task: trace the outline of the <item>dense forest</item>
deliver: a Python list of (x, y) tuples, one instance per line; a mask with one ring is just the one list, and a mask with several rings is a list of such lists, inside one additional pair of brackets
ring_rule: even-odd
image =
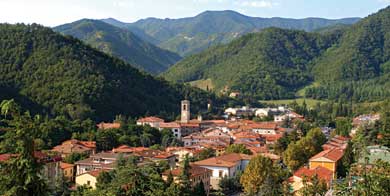
[(138, 68), (139, 68), (153, 74), (157, 74), (169, 68), (173, 64), (182, 59), (179, 55), (160, 48), (139, 38), (130, 31), (116, 27), (104, 22), (97, 20), (84, 19), (71, 23), (62, 25), (54, 28), (54, 30), (64, 34), (73, 36), (102, 51), (108, 54), (110, 54), (123, 60)]
[(163, 19), (149, 18), (138, 21), (134, 23), (124, 23), (111, 18), (102, 20), (113, 25), (130, 30), (140, 37), (163, 48), (179, 54), (182, 56), (187, 56), (198, 53), (210, 47), (223, 43), (228, 43), (233, 40), (248, 33), (257, 32), (269, 27), (275, 27), (287, 29), (295, 29), (309, 31), (313, 31), (317, 29), (338, 24), (353, 24), (361, 18), (348, 18), (331, 20), (319, 18), (292, 19), (286, 18), (265, 18), (251, 17), (243, 15), (234, 11), (227, 10), (225, 11), (207, 11), (193, 17), (177, 19)]
[(302, 89), (300, 96), (317, 99), (350, 100), (357, 102), (382, 100), (390, 95), (388, 89), (390, 85), (389, 79), (390, 51), (390, 8), (386, 8), (370, 16), (351, 26), (329, 27), (314, 33), (299, 31), (272, 28), (256, 33), (245, 36), (228, 44), (211, 48), (199, 54), (188, 57), (172, 67), (162, 75), (170, 81), (187, 82), (211, 80), (208, 85), (214, 88), (215, 93), (222, 90), (238, 91), (245, 95), (260, 99), (274, 99), (293, 98), (297, 96), (297, 92)]
[(339, 43), (335, 45), (325, 52), (317, 61), (313, 71), (315, 78), (321, 85), (311, 88), (307, 92), (307, 96), (310, 97), (336, 99), (341, 98), (352, 99), (355, 101), (361, 101), (380, 100), (390, 95), (389, 91), (390, 83), (389, 79), (390, 75), (390, 7), (389, 7), (365, 18), (347, 30), (340, 39)]
[(112, 120), (116, 115), (121, 114), (128, 116), (139, 116), (147, 114), (161, 114), (173, 118), (179, 113), (181, 99), (188, 98), (192, 101), (192, 111), (196, 114), (202, 110), (207, 110), (207, 102), (212, 102), (215, 108), (228, 104), (228, 99), (219, 97), (201, 90), (182, 85), (173, 85), (161, 79), (157, 79), (132, 67), (131, 65), (88, 46), (76, 39), (69, 36), (65, 37), (48, 28), (37, 25), (18, 25), (0, 24), (0, 87), (2, 91), (0, 98), (5, 99), (13, 98), (28, 110), (32, 112), (51, 115), (64, 115), (73, 119), (80, 119), (91, 118), (95, 120)]
[(215, 91), (219, 92), (227, 87), (231, 90), (237, 90), (248, 96), (252, 96), (258, 99), (271, 99), (292, 98), (297, 90), (308, 84), (312, 81), (310, 70), (312, 60), (317, 57), (335, 42), (340, 34), (333, 33), (322, 35), (315, 33), (307, 33), (303, 31), (291, 30), (286, 30), (275, 28), (270, 28), (258, 33), (247, 35), (227, 45), (211, 48), (200, 54), (188, 57), (172, 67), (162, 75), (167, 79), (172, 81), (185, 82), (200, 80), (211, 79)]

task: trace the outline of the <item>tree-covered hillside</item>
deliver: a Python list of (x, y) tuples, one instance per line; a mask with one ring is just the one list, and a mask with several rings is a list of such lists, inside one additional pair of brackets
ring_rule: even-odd
[(121, 114), (133, 117), (147, 113), (152, 114), (164, 114), (173, 116), (179, 112), (180, 106), (180, 100), (187, 96), (192, 102), (192, 108), (194, 113), (205, 107), (208, 101), (212, 100), (215, 105), (225, 104), (226, 100), (219, 99), (213, 95), (200, 90), (194, 89), (181, 85), (172, 85), (161, 79), (157, 79), (145, 73), (139, 71), (123, 61), (105, 54), (69, 36), (65, 37), (49, 29), (35, 24), (31, 25), (18, 25), (0, 24), (0, 99), (14, 99), (33, 112), (56, 115), (65, 115), (75, 119), (82, 119), (90, 117), (96, 120), (112, 120), (116, 114)]
[(389, 89), (390, 85), (390, 8), (389, 7), (371, 15), (349, 28), (340, 39), (340, 42), (329, 49), (317, 60), (316, 65), (313, 71), (315, 78), (321, 85), (311, 88), (306, 91), (308, 96), (318, 98), (344, 99), (351, 98), (356, 101), (377, 100), (390, 96)]
[(186, 82), (200, 80), (211, 79), (212, 84), (217, 92), (228, 89), (231, 90), (237, 90), (248, 96), (252, 96), (258, 99), (276, 99), (293, 97), (296, 90), (310, 83), (312, 79), (310, 72), (311, 64), (312, 60), (337, 41), (338, 34), (327, 34), (323, 35), (294, 30), (286, 30), (275, 28), (270, 28), (258, 33), (250, 34), (238, 39), (227, 45), (211, 48), (197, 55), (190, 56), (172, 67), (162, 75), (170, 81)]
[(256, 32), (269, 27), (276, 27), (288, 29), (296, 29), (308, 31), (312, 31), (319, 28), (337, 24), (352, 24), (358, 21), (360, 18), (349, 18), (333, 20), (318, 18), (292, 19), (284, 18), (267, 18), (249, 17), (233, 11), (206, 11), (194, 17), (175, 19), (161, 19), (151, 18), (140, 20), (134, 23), (127, 24), (113, 19), (106, 19), (104, 21), (122, 28), (127, 28), (142, 38), (148, 40), (161, 47), (177, 53), (183, 56), (187, 56), (204, 50), (211, 46), (229, 42), (236, 38), (251, 32)]
[(160, 48), (144, 41), (131, 32), (98, 20), (83, 19), (72, 23), (59, 26), (54, 28), (55, 30), (64, 34), (73, 36), (82, 40), (88, 44), (104, 52), (120, 58), (133, 65), (152, 74), (157, 74), (169, 68), (173, 64), (180, 60), (180, 56), (172, 52)]
[(309, 98), (322, 99), (331, 99), (352, 100), (357, 102), (382, 100), (390, 96), (390, 37), (390, 6), (372, 15), (349, 27), (334, 27), (320, 30), (316, 33), (308, 33), (300, 31), (277, 29), (273, 28), (264, 30), (260, 33), (250, 34), (223, 46), (214, 47), (200, 54), (191, 56), (181, 61), (162, 75), (169, 80), (183, 82), (212, 80), (210, 85), (218, 91), (223, 90), (227, 87), (232, 90), (237, 90), (244, 94), (260, 99), (277, 99), (294, 97), (298, 89), (304, 88), (303, 95)]

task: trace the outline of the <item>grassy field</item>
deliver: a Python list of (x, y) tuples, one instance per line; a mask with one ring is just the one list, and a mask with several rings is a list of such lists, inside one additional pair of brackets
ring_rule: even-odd
[(214, 89), (214, 85), (212, 83), (211, 79), (208, 79), (204, 80), (200, 80), (189, 82), (189, 83), (191, 86), (199, 88), (205, 90), (212, 90)]
[(311, 99), (300, 98), (296, 98), (298, 99), (294, 99), (276, 100), (262, 100), (259, 102), (267, 104), (283, 105), (286, 105), (291, 103), (295, 101), (294, 100), (300, 105), (305, 101), (308, 106), (309, 107), (313, 107), (318, 103), (324, 103), (327, 101)]
[(296, 97), (304, 97), (305, 95), (306, 88), (307, 89), (312, 87), (316, 87), (319, 86), (319, 83), (313, 83), (309, 85), (308, 85), (296, 92)]

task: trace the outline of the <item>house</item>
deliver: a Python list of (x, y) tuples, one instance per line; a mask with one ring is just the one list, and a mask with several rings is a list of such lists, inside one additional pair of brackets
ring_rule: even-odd
[(303, 181), (306, 180), (310, 183), (311, 178), (315, 176), (320, 180), (326, 183), (328, 187), (330, 187), (333, 177), (333, 172), (330, 170), (326, 168), (321, 166), (318, 166), (312, 169), (311, 169), (304, 167), (302, 167), (295, 172), (294, 172), (293, 176), (289, 178), (289, 182), (295, 195), (299, 195), (299, 191), (304, 185)]
[[(54, 153), (49, 154), (49, 153), (44, 152), (40, 151), (35, 151), (34, 154), (34, 158), (39, 162), (43, 164), (43, 167), (41, 171), (41, 174), (45, 179), (48, 183), (49, 188), (54, 188), (57, 181), (57, 180), (61, 175), (60, 163), (62, 160), (61, 156)], [(19, 156), (18, 154), (1, 154), (0, 157), (0, 163), (2, 162), (6, 162), (12, 158)]]
[(176, 156), (176, 162), (180, 162), (184, 160), (185, 156), (188, 155), (189, 157), (193, 157), (200, 153), (203, 149), (199, 146), (192, 146), (188, 147), (168, 147), (166, 148), (166, 152), (173, 154)]
[(176, 156), (173, 154), (166, 152), (158, 150), (155, 150), (149, 149), (144, 151), (136, 152), (133, 154), (136, 156), (141, 157), (142, 162), (148, 161), (155, 162), (162, 161), (166, 161), (170, 167), (170, 168), (174, 168), (176, 165)]
[(302, 115), (298, 114), (295, 112), (291, 111), (287, 111), (285, 114), (277, 115), (274, 116), (274, 122), (282, 122), (286, 120), (302, 120), (300, 121), (304, 120), (304, 117)]
[(326, 150), (334, 148), (338, 148), (344, 150), (347, 148), (350, 138), (337, 135), (335, 136), (329, 140), (323, 145), (322, 146), (323, 149)]
[(272, 115), (276, 115), (282, 113), (284, 113), (288, 110), (284, 107), (282, 106), (277, 107), (279, 108), (260, 108), (256, 109), (255, 114), (255, 116), (260, 117), (266, 117)]
[(120, 123), (114, 123), (116, 122), (112, 123), (108, 123), (102, 122), (98, 124), (97, 125), (98, 129), (104, 130), (107, 129), (119, 129), (121, 127)]
[(160, 123), (164, 123), (164, 120), (160, 118), (152, 116), (150, 117), (141, 118), (137, 120), (136, 124), (139, 125), (143, 126), (148, 125), (155, 128), (159, 128), (160, 127)]
[(202, 132), (192, 134), (182, 138), (183, 143), (184, 141), (184, 146), (192, 146), (201, 145), (206, 143), (207, 144), (213, 143), (214, 144), (218, 144), (222, 146), (227, 146), (231, 144), (231, 136), (218, 129), (209, 129)]
[(375, 124), (375, 122), (380, 120), (380, 114), (362, 114), (364, 115), (360, 115), (354, 118), (352, 122), (353, 127), (351, 131), (350, 135), (355, 135), (357, 130), (361, 127), (368, 126)]
[(279, 139), (283, 137), (283, 134), (279, 134), (281, 133), (277, 134), (265, 134), (261, 136), (264, 137), (267, 145), (272, 145), (276, 143)]
[(95, 154), (96, 150), (96, 142), (92, 141), (80, 141), (75, 139), (71, 139), (71, 140), (64, 141), (61, 145), (55, 146), (51, 151), (57, 152), (60, 153), (63, 158), (65, 158), (69, 155), (73, 153), (77, 153), (86, 154), (88, 155)]
[(175, 122), (169, 122), (167, 123), (160, 123), (159, 128), (160, 132), (163, 129), (167, 129), (171, 130), (172, 134), (178, 139), (181, 139), (182, 135), (181, 131), (181, 127), (179, 123)]
[(118, 159), (122, 156), (124, 158), (129, 157), (129, 155), (124, 154), (120, 153), (106, 152), (102, 152), (90, 156), (89, 158), (82, 160), (78, 161), (75, 163), (76, 167), (76, 175), (80, 175), (88, 172), (91, 171), (100, 169), (111, 170), (115, 168), (115, 164)]
[(60, 162), (60, 167), (63, 175), (66, 180), (70, 181), (74, 181), (75, 179), (75, 172), (74, 168), (75, 170), (75, 166), (76, 165), (63, 162)]
[(273, 122), (263, 122), (259, 123), (255, 123), (251, 124), (248, 125), (251, 130), (256, 133), (263, 134), (277, 134), (278, 124)]
[(219, 189), (219, 183), (222, 178), (222, 177), (226, 176), (228, 177), (232, 177), (236, 175), (238, 171), (242, 171), (245, 169), (249, 162), (252, 157), (248, 155), (235, 153), (230, 153), (232, 154), (227, 154), (195, 162), (193, 164), (207, 169), (212, 170), (212, 173), (210, 181), (211, 186), (215, 189)]
[(344, 155), (344, 151), (342, 149), (336, 148), (330, 148), (332, 149), (325, 150), (315, 155), (309, 159), (309, 168), (312, 169), (313, 169), (319, 166), (325, 167), (333, 172), (333, 178), (336, 178), (336, 170), (340, 160), (343, 156)]
[[(204, 186), (204, 190), (208, 196), (210, 192), (210, 178), (212, 174), (212, 170), (195, 165), (191, 164), (190, 167), (189, 171), (190, 177), (191, 188), (193, 188), (201, 182), (203, 182)], [(169, 175), (172, 174), (174, 182), (177, 183), (179, 182), (179, 177), (182, 173), (182, 169), (181, 168), (177, 168), (177, 169), (165, 171), (162, 175), (162, 177), (166, 182), (167, 180)]]
[(76, 181), (76, 186), (83, 186), (85, 185), (94, 189), (96, 188), (97, 178), (102, 172), (107, 172), (110, 170), (99, 169), (97, 170), (89, 171), (85, 173), (81, 174), (77, 176), (76, 175), (75, 183)]
[(154, 150), (149, 148), (143, 147), (131, 147), (124, 145), (123, 145), (113, 149), (112, 150), (113, 153), (120, 153), (124, 154), (128, 156), (133, 155), (139, 157), (141, 162), (150, 161), (154, 162), (157, 161), (167, 161), (171, 168), (175, 167), (176, 158), (175, 154), (158, 150)]
[(149, 150), (149, 148), (145, 147), (131, 147), (126, 145), (122, 145), (116, 148), (113, 148), (112, 151), (114, 153), (134, 153), (141, 152), (147, 150)]
[(228, 108), (225, 110), (225, 114), (231, 116), (231, 115), (234, 116), (253, 116), (255, 113), (256, 108), (250, 108), (245, 106), (241, 108)]

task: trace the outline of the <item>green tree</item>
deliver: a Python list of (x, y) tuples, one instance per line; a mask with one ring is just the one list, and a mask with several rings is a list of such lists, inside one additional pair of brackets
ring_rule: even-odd
[(111, 176), (110, 172), (104, 171), (102, 172), (101, 172), (97, 178), (96, 188), (100, 190), (102, 190), (106, 188), (110, 184), (112, 180), (112, 176)]
[(248, 149), (247, 149), (245, 145), (241, 144), (232, 144), (230, 145), (225, 149), (225, 153), (239, 153), (251, 155), (253, 153)]
[(299, 191), (302, 196), (311, 196), (315, 195), (324, 196), (327, 191), (328, 190), (327, 185), (324, 181), (319, 179), (317, 175), (315, 175), (309, 179), (306, 177), (304, 177), (303, 182), (303, 186), (300, 191)]
[(33, 117), (28, 113), (22, 113), (16, 103), (13, 100), (1, 102), (1, 115), (7, 116), (7, 119), (2, 122), (12, 129), (13, 131), (8, 132), (6, 139), (14, 142), (16, 147), (15, 151), (16, 155), (4, 164), (0, 169), (1, 177), (0, 194), (5, 195), (48, 195), (48, 188), (44, 180), (41, 176), (40, 173), (43, 167), (41, 162), (34, 157), (34, 139), (39, 133), (38, 127), (40, 120), (38, 116)]
[(204, 188), (204, 185), (203, 181), (199, 181), (201, 182), (199, 183), (195, 186), (193, 191), (192, 194), (192, 195), (201, 196), (207, 196), (207, 194)]
[(255, 195), (261, 193), (262, 189), (266, 187), (274, 192), (281, 192), (282, 190), (281, 184), (283, 180), (279, 167), (274, 165), (271, 159), (258, 155), (250, 160), (241, 177), (240, 181), (242, 185), (245, 192), (249, 195)]
[(352, 124), (351, 120), (347, 118), (340, 117), (336, 119), (336, 132), (338, 135), (345, 136), (349, 136), (350, 131), (352, 128)]

